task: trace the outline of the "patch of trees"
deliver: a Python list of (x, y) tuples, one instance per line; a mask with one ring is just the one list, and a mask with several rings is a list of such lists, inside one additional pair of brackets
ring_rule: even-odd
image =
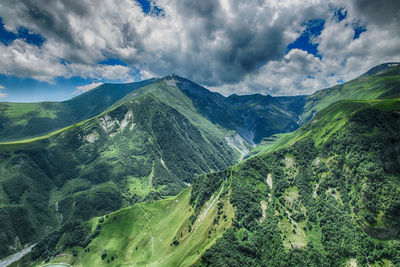
[[(79, 222), (68, 222), (58, 229), (54, 231), (48, 235), (35, 246), (32, 250), (32, 259), (36, 259), (40, 258), (44, 259), (48, 259), (53, 256), (65, 249), (76, 246), (81, 246), (84, 242), (87, 237), (91, 232)], [(63, 235), (64, 236), (64, 240), (63, 244), (58, 243)]]

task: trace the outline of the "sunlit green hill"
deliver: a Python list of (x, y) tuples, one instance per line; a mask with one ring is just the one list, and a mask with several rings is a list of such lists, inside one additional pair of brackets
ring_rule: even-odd
[(320, 90), (306, 98), (306, 103), (302, 117), (302, 121), (303, 123), (309, 120), (312, 116), (312, 115), (333, 103), (340, 100), (364, 100), (381, 98), (400, 97), (400, 63), (387, 63), (375, 67), (361, 76), (349, 82), (326, 89)]

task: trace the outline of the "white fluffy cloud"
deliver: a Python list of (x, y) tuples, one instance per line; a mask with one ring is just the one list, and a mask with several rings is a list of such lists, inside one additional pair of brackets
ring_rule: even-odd
[(0, 86), (0, 98), (3, 98), (7, 96), (9, 94), (7, 94), (1, 91), (5, 89), (5, 87), (1, 85)]
[(86, 92), (95, 88), (103, 84), (102, 82), (95, 82), (93, 83), (81, 86), (77, 86), (76, 89), (77, 90), (72, 93), (74, 94), (78, 94)]
[[(355, 77), (378, 63), (400, 60), (399, 3), (394, 0), (384, 0), (382, 5), (373, 0), (336, 1), (312, 0), (250, 0), (246, 1), (234, 0), (152, 0), (152, 4), (162, 9), (162, 15), (144, 14), (139, 4), (131, 0), (55, 0), (51, 1), (35, 0), (8, 0), (0, 3), (0, 15), (7, 30), (16, 32), (22, 26), (42, 35), (46, 40), (40, 48), (19, 38), (7, 46), (0, 43), (0, 73), (51, 82), (57, 77), (81, 76), (98, 82), (103, 79), (129, 81), (135, 77), (148, 78), (154, 75), (161, 76), (173, 72), (224, 93), (269, 93), (277, 95), (304, 94), (335, 84), (339, 80), (347, 80)], [(320, 36), (315, 39), (322, 59), (301, 50), (294, 49), (286, 53), (287, 45), (295, 40), (304, 29), (304, 23), (311, 19), (325, 19), (325, 26)], [(333, 14), (339, 7), (347, 11), (347, 17), (339, 23)], [(367, 30), (357, 39), (353, 40), (355, 24), (364, 25)], [(117, 58), (129, 65), (108, 65), (98, 63), (111, 58)]]

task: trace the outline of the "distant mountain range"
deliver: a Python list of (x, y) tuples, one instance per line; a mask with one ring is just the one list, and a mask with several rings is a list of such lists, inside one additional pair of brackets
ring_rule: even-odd
[(65, 102), (17, 103), (0, 103), (0, 208), (0, 255), (4, 256), (40, 240), (29, 256), (22, 259), (19, 264), (39, 264), (43, 259), (86, 266), (123, 265), (189, 266), (193, 264), (211, 266), (313, 266), (375, 263), (379, 261), (397, 264), (399, 243), (400, 143), (400, 63), (389, 63), (375, 67), (365, 74), (347, 83), (319, 91), (309, 96), (275, 97), (256, 94), (225, 97), (176, 75), (129, 84), (105, 84)]

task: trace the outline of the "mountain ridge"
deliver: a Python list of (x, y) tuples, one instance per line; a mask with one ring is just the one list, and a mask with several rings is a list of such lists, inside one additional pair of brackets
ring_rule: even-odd
[[(185, 246), (189, 246), (191, 253), (187, 262), (223, 266), (229, 262), (223, 255), (229, 255), (237, 262), (251, 265), (261, 261), (268, 265), (281, 265), (282, 260), (290, 260), (287, 251), (311, 262), (315, 248), (323, 259), (336, 266), (346, 260), (337, 250), (337, 243), (327, 244), (322, 236), (327, 235), (332, 238), (325, 220), (333, 220), (325, 210), (333, 210), (336, 217), (346, 220), (358, 238), (367, 232), (366, 241), (385, 247), (391, 254), (397, 243), (384, 243), (374, 240), (384, 237), (396, 240), (396, 178), (400, 172), (395, 166), (398, 160), (398, 138), (396, 134), (399, 105), (398, 92), (400, 68), (396, 66), (366, 77), (360, 77), (345, 84), (319, 91), (310, 96), (278, 97), (258, 95), (225, 97), (179, 76), (169, 75), (134, 88), (113, 103), (107, 101), (107, 108), (95, 116), (42, 137), (0, 144), (0, 227), (5, 230), (0, 233), (0, 255), (6, 255), (26, 244), (46, 236), (32, 253), (33, 258), (49, 259), (65, 249), (69, 256), (77, 253), (82, 261), (104, 263), (101, 244), (107, 237), (102, 235), (100, 220), (106, 221), (105, 229), (127, 229), (118, 224), (118, 220), (132, 216), (162, 213), (157, 203), (173, 203), (185, 199), (180, 212), (185, 210), (184, 219), (177, 221), (178, 231), (165, 233), (168, 238), (155, 245), (155, 249), (163, 248), (166, 256), (175, 262), (175, 251), (185, 251)], [(143, 265), (147, 264), (144, 258), (154, 255), (154, 235), (138, 236), (137, 244), (149, 244), (138, 255)], [(270, 245), (280, 252), (276, 255), (260, 256), (253, 247), (264, 247), (256, 240), (271, 240)], [(348, 256), (355, 257), (362, 265), (365, 261), (357, 244), (350, 243), (354, 248), (346, 247)], [(264, 150), (262, 140), (274, 139), (273, 135), (291, 131)], [(113, 262), (122, 248), (110, 246), (105, 259)], [(257, 151), (238, 165), (254, 144), (262, 142)], [(148, 224), (157, 229), (158, 224), (149, 220), (138, 223), (135, 227)], [(376, 193), (373, 188), (391, 188), (386, 195)], [(198, 240), (191, 237), (198, 229), (202, 229)], [(392, 262), (397, 262), (394, 256), (379, 256)], [(348, 231), (339, 229), (340, 238), (348, 236)], [(167, 216), (159, 221), (164, 225), (171, 218)], [(317, 219), (308, 218), (311, 213), (319, 214)], [(96, 251), (90, 252), (82, 250), (88, 246)], [(329, 248), (335, 257), (324, 254)], [(75, 257), (67, 259), (75, 264)], [(132, 227), (128, 234), (137, 231)]]

